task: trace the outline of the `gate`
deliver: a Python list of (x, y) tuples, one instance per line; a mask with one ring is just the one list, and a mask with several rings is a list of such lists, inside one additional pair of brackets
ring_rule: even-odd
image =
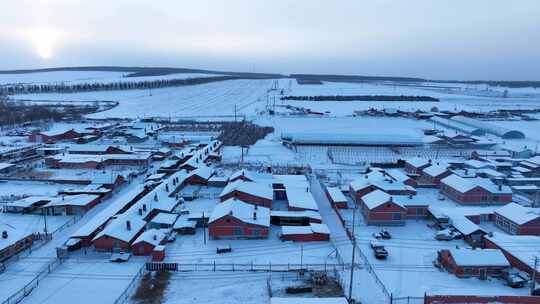
[(167, 263), (149, 262), (151, 263), (146, 263), (145, 266), (147, 271), (160, 271), (164, 270), (171, 271), (177, 271), (178, 269), (178, 264), (176, 263)]

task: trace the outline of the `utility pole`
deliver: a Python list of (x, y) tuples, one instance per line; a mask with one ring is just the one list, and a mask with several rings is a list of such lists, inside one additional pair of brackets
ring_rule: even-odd
[(44, 222), (44, 232), (46, 236), (48, 232), (47, 225), (46, 209), (45, 208), (41, 209), (43, 210)]
[(236, 123), (237, 121), (237, 106), (235, 103), (234, 108), (234, 117)]
[(537, 256), (535, 256), (534, 266), (532, 276), (531, 293), (532, 296), (534, 292), (536, 287), (536, 275), (538, 267), (538, 262), (539, 260)]
[(349, 293), (348, 298), (349, 302), (351, 302), (352, 298), (353, 279), (354, 277), (355, 256), (356, 247), (355, 228), (355, 219), (357, 206), (355, 202), (355, 207), (353, 211), (352, 232), (352, 239), (353, 243), (352, 256), (350, 275)]
[(301, 248), (299, 249), (301, 249), (300, 262), (300, 267), (301, 265), (300, 269), (302, 270), (303, 266), (303, 244), (301, 244)]
[(204, 240), (204, 244), (206, 244), (206, 230), (205, 217), (204, 210), (202, 213), (202, 218), (203, 232)]

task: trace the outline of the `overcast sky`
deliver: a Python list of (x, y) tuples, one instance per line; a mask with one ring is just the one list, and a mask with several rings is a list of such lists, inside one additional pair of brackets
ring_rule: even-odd
[(166, 66), (243, 71), (291, 73), (325, 73), (371, 75), (412, 76), (440, 79), (469, 79), (540, 80), (540, 0), (505, 1), (499, 0), (215, 0), (0, 0), (0, 69), (93, 65)]

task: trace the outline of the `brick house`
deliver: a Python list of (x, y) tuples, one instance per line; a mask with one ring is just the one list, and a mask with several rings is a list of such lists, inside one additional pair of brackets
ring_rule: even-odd
[(166, 238), (168, 230), (164, 229), (150, 229), (145, 231), (133, 242), (132, 247), (132, 251), (133, 255), (140, 256), (150, 256), (153, 252), (156, 246), (162, 245), (166, 242)]
[(54, 199), (46, 205), (41, 208), (45, 209), (47, 214), (54, 215), (82, 215), (88, 211), (96, 205), (101, 202), (101, 196), (97, 195), (87, 194), (80, 194), (76, 195), (68, 195), (59, 197)]
[(269, 208), (271, 207), (273, 198), (273, 190), (271, 186), (267, 184), (258, 183), (254, 182), (245, 182), (241, 180), (237, 180), (237, 181), (230, 183), (224, 188), (220, 194), (220, 201), (223, 202), (228, 200), (234, 198), (241, 200), (247, 203), (258, 205)]
[(326, 192), (327, 197), (334, 208), (344, 209), (348, 208), (348, 204), (347, 206), (348, 201), (347, 199), (341, 190), (337, 187), (326, 187), (325, 194)]
[(214, 169), (211, 168), (207, 166), (203, 165), (189, 173), (189, 175), (186, 180), (187, 183), (201, 185), (208, 185), (208, 182), (210, 178), (214, 175)]
[(131, 250), (131, 246), (133, 243), (143, 231), (146, 223), (142, 218), (135, 216), (131, 213), (125, 213), (112, 220), (104, 229), (95, 236), (92, 242), (96, 250), (101, 251), (111, 251), (120, 250), (127, 251)]
[(448, 169), (448, 165), (444, 164), (435, 164), (423, 169), (422, 173), (420, 177), (421, 184), (434, 185), (439, 186), (442, 179), (447, 177), (453, 173)]
[(320, 241), (329, 241), (330, 237), (330, 232), (328, 228), (325, 224), (317, 224), (313, 223), (307, 226), (282, 226), (282, 231), (279, 239), (286, 241), (297, 241), (301, 242)]
[(424, 169), (431, 165), (431, 160), (429, 160), (418, 158), (413, 158), (405, 161), (405, 165), (404, 169), (408, 174), (421, 175), (423, 169)]
[(540, 235), (540, 208), (536, 208), (524, 207), (515, 203), (510, 203), (496, 210), (495, 211), (495, 225), (509, 234), (518, 235)]
[(60, 141), (69, 140), (77, 138), (86, 134), (80, 133), (74, 130), (75, 129), (71, 129), (66, 131), (60, 132), (49, 132), (51, 131), (43, 132), (34, 132), (30, 134), (28, 138), (29, 142), (42, 143), (52, 143)]
[(368, 225), (404, 225), (406, 217), (407, 211), (405, 207), (396, 201), (394, 197), (385, 192), (377, 190), (363, 196), (360, 200), (360, 205), (362, 213)]
[[(502, 233), (493, 232), (485, 236), (484, 239), (485, 248), (494, 249), (500, 249), (512, 266), (527, 273), (532, 277), (533, 273), (535, 258), (538, 258), (538, 248), (540, 248), (540, 237), (536, 236), (522, 235), (509, 235)], [(536, 269), (536, 282), (540, 284), (540, 271)]]
[(270, 222), (270, 209), (256, 205), (250, 204), (237, 199), (231, 198), (217, 205), (214, 209), (210, 217), (208, 225), (209, 237), (216, 239), (237, 239), (264, 238), (268, 237)]
[(500, 249), (479, 249), (475, 250), (467, 249), (446, 249), (438, 251), (438, 260), (441, 265), (451, 273), (460, 278), (477, 277), (485, 279), (489, 276), (501, 276), (504, 270), (509, 268), (510, 264)]
[(441, 179), (440, 192), (451, 199), (461, 204), (485, 204), (489, 205), (498, 204), (506, 204), (512, 202), (512, 191), (508, 186), (502, 185), (497, 185), (488, 179), (482, 178), (463, 178), (453, 174)]
[(363, 177), (355, 180), (349, 184), (349, 189), (350, 195), (354, 198), (357, 203), (359, 203), (362, 197), (367, 194), (376, 190), (383, 191), (391, 195), (416, 195), (417, 191), (411, 186), (407, 185), (400, 181), (397, 181), (390, 177), (378, 171), (374, 171), (367, 174)]

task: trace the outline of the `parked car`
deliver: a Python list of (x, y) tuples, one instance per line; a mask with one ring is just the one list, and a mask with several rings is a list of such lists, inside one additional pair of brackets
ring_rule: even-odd
[(382, 231), (373, 234), (373, 236), (377, 239), (391, 239), (391, 234), (385, 229), (380, 230)]
[(385, 249), (383, 245), (376, 241), (372, 241), (371, 244), (370, 244), (376, 258), (379, 259), (386, 259), (388, 255), (388, 251)]
[(435, 236), (435, 239), (441, 241), (450, 241), (456, 239), (460, 239), (463, 237), (461, 233), (454, 229), (450, 228), (446, 228), (437, 232)]
[(118, 253), (113, 253), (110, 258), (110, 262), (116, 262), (118, 263), (123, 262), (127, 262), (131, 256), (131, 254), (127, 252), (116, 252)]

